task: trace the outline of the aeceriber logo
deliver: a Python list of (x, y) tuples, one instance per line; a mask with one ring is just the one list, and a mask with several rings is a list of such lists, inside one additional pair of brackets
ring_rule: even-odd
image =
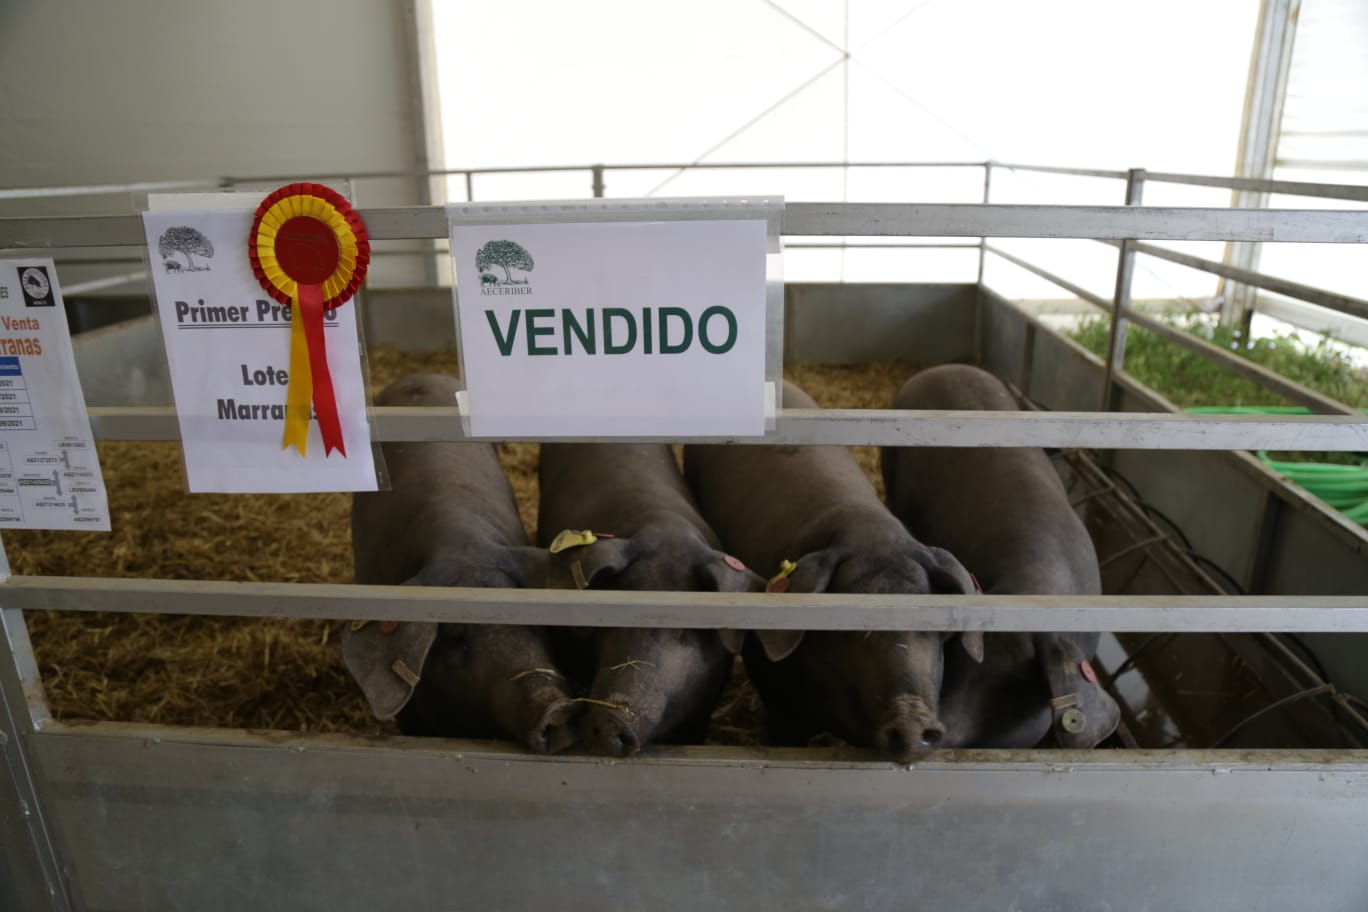
[[(196, 263), (193, 257), (198, 256), (204, 259), (214, 258), (214, 248), (212, 242), (201, 232), (191, 226), (175, 226), (170, 228), (160, 236), (158, 247), (166, 273), (174, 273), (208, 271), (211, 267), (206, 263)], [(177, 254), (184, 256), (186, 263), (185, 268), (173, 257)]]
[[(530, 272), (535, 266), (532, 256), (522, 245), (510, 240), (493, 240), (484, 244), (476, 254), (475, 264), (479, 275), (481, 295), (532, 294), (528, 277), (515, 277), (511, 271)], [(494, 271), (497, 266), (502, 273)]]

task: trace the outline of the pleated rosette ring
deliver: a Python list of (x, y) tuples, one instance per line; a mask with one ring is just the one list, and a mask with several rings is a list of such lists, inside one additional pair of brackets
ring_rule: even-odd
[(324, 185), (294, 182), (269, 194), (257, 208), (249, 237), (249, 257), (256, 279), (272, 298), (290, 308), (291, 338), (285, 426), (281, 448), (295, 447), (303, 457), (307, 451), (310, 405), (318, 419), (326, 457), (335, 449), (345, 458), (346, 454), (332, 380), (328, 365), (324, 332), (324, 315), (349, 301), (364, 279), (370, 258), (369, 239), (361, 217), (342, 196)]

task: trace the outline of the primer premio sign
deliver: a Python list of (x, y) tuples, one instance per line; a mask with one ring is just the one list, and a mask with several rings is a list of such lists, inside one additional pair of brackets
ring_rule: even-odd
[(735, 220), (483, 225), (452, 224), (451, 243), (457, 278), (457, 309), (472, 435), (484, 437), (763, 435), (764, 403), (766, 221)]

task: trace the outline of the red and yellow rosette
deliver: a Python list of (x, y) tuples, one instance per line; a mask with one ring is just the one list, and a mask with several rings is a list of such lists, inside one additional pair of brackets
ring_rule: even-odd
[(259, 283), (274, 300), (291, 307), (291, 347), (283, 448), (294, 446), (302, 456), (306, 454), (311, 403), (318, 418), (326, 456), (334, 449), (346, 456), (331, 375), (328, 367), (324, 334), (324, 311), (337, 308), (351, 298), (365, 277), (370, 257), (369, 240), (362, 219), (344, 198), (326, 186), (312, 183), (292, 183), (269, 194), (257, 208), (249, 237), (249, 259)]

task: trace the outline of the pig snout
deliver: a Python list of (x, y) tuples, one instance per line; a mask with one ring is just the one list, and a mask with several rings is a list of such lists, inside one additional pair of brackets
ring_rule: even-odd
[(636, 754), (641, 749), (641, 739), (629, 714), (631, 710), (619, 705), (610, 705), (605, 701), (601, 703), (594, 701), (582, 716), (579, 727), (581, 742), (587, 750), (595, 754), (625, 758)]
[(571, 746), (576, 740), (573, 722), (579, 708), (575, 701), (567, 699), (546, 704), (545, 710), (529, 732), (527, 738), (528, 745), (534, 752), (552, 754), (557, 753)]
[(518, 737), (534, 752), (550, 754), (562, 751), (576, 742), (575, 722), (582, 709), (581, 705), (566, 692), (568, 683), (557, 671), (535, 668), (513, 675), (495, 697), (496, 715), (502, 728)]
[(894, 698), (892, 709), (886, 719), (874, 732), (874, 747), (900, 764), (905, 764), (921, 759), (939, 747), (945, 736), (945, 728), (936, 715), (920, 696), (905, 694)]

